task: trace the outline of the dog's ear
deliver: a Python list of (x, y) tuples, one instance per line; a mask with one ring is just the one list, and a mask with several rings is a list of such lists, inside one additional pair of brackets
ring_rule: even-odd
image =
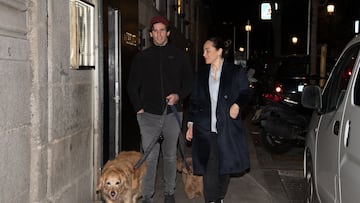
[(104, 181), (105, 178), (102, 176), (100, 176), (98, 180), (98, 182), (96, 188), (96, 194), (98, 194), (101, 190), (104, 184), (105, 179)]
[(189, 158), (186, 158), (186, 161), (189, 168), (187, 169), (190, 171), (185, 170), (190, 174), (193, 174), (193, 162), (191, 157), (187, 157)]
[(191, 166), (192, 166), (193, 162), (192, 161), (192, 157), (187, 157), (186, 160), (187, 164)]
[(178, 172), (182, 172), (183, 170), (183, 161), (181, 159), (177, 159), (177, 170)]

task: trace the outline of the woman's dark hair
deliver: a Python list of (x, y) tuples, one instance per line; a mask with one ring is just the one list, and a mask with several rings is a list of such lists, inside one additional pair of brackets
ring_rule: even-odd
[(213, 44), (214, 48), (218, 49), (217, 50), (221, 48), (223, 49), (222, 56), (223, 57), (225, 58), (226, 57), (229, 55), (229, 50), (231, 46), (231, 40), (224, 41), (221, 37), (211, 37), (207, 39), (207, 41), (211, 41)]

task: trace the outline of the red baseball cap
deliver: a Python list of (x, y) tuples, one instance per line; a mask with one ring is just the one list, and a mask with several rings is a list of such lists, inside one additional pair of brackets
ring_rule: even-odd
[(165, 17), (161, 16), (157, 16), (153, 17), (150, 21), (150, 27), (154, 26), (152, 25), (156, 23), (161, 23), (165, 25), (166, 26), (168, 26), (168, 21)]

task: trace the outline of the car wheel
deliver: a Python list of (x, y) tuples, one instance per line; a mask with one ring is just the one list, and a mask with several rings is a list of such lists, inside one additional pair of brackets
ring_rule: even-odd
[(288, 141), (284, 139), (282, 139), (278, 136), (273, 135), (273, 134), (268, 132), (263, 129), (262, 130), (261, 135), (261, 139), (264, 146), (269, 152), (276, 154), (282, 154), (288, 152), (292, 148), (292, 144)]
[(318, 203), (316, 192), (314, 176), (312, 160), (310, 155), (308, 151), (306, 161), (305, 185), (305, 203)]

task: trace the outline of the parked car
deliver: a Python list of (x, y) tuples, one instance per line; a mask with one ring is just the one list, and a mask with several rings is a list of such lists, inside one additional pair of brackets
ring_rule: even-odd
[(301, 94), (304, 86), (310, 83), (310, 66), (309, 57), (307, 56), (290, 55), (282, 58), (279, 62), (277, 73), (274, 79), (274, 83), (273, 90), (275, 94), (291, 103), (297, 104), (300, 103)]
[[(310, 82), (318, 84), (320, 79), (320, 75), (311, 75), (310, 70), (310, 57), (307, 55), (288, 55), (277, 58), (266, 58), (266, 60), (259, 60), (255, 63), (250, 64), (250, 68), (255, 70), (254, 76), (257, 80), (255, 92), (255, 100), (259, 106), (264, 105), (270, 100), (273, 102), (283, 101), (294, 104), (296, 106), (301, 106), (301, 96), (303, 87), (309, 84)], [(325, 78), (321, 78), (326, 80), (330, 72), (336, 61), (335, 59), (328, 57), (326, 59), (326, 69)], [(320, 57), (316, 60), (320, 63)]]
[(291, 104), (298, 105), (296, 104), (302, 105), (300, 103), (301, 97), (301, 93), (304, 86), (308, 84), (311, 78), (310, 75), (310, 65), (308, 56), (292, 55), (287, 56), (281, 56), (283, 57), (269, 59), (262, 64), (251, 64), (256, 67), (252, 67), (255, 71), (255, 77), (258, 81), (257, 82), (257, 87), (255, 97), (256, 102), (259, 106), (266, 105), (269, 101), (274, 102), (285, 101)]
[(359, 59), (360, 41), (360, 37), (358, 35), (346, 45), (330, 74), (328, 79), (323, 89), (318, 86), (306, 86), (303, 91), (302, 98), (302, 103), (304, 107), (310, 108), (315, 110), (308, 128), (304, 153), (304, 175), (306, 182), (306, 202), (341, 202), (345, 203), (354, 202), (360, 202), (360, 194), (359, 190), (360, 186), (360, 76), (359, 71), (360, 63)]

